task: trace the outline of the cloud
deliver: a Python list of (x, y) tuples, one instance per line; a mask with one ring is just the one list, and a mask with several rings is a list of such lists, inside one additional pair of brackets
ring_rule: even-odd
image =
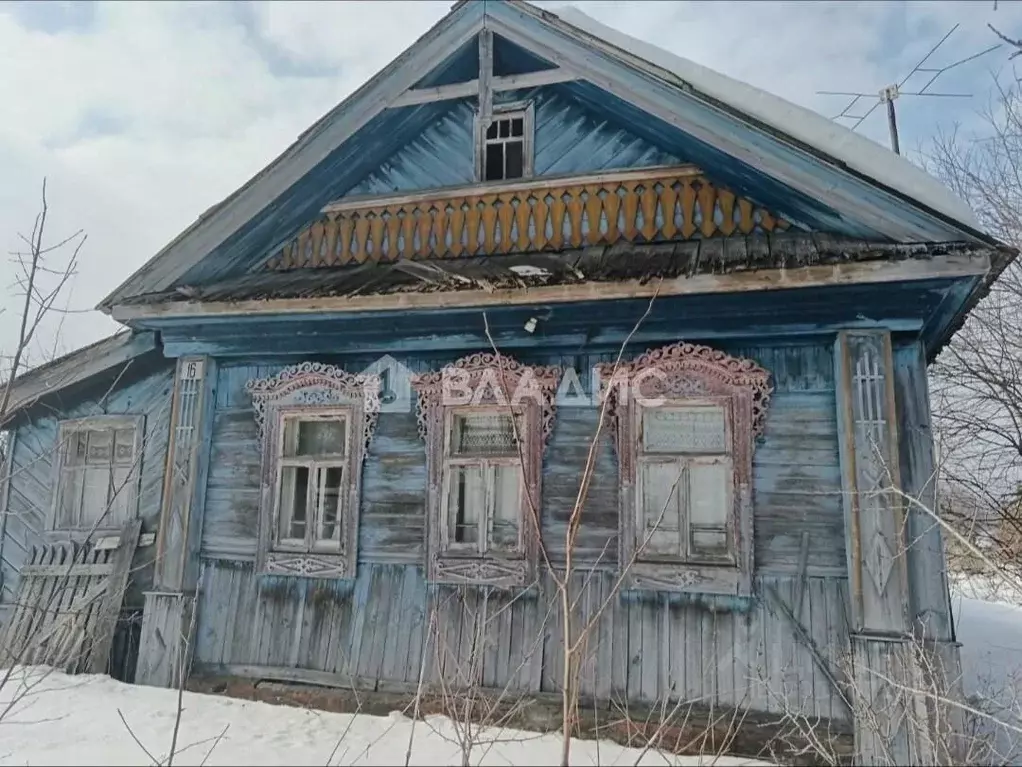
[[(228, 195), (287, 147), (304, 129), (407, 47), (448, 11), (451, 2), (237, 3), (154, 3), (114, 2), (93, 4), (0, 4), (0, 41), (5, 75), (0, 80), (0, 244), (6, 252), (18, 246), (16, 232), (30, 230), (42, 177), (48, 177), (54, 238), (82, 227), (89, 233), (70, 303), (73, 309), (88, 310), (210, 206)], [(631, 1), (576, 3), (596, 19), (823, 113), (836, 115), (846, 103), (840, 98), (815, 95), (817, 90), (875, 90), (904, 75), (955, 22), (962, 25), (933, 60), (942, 65), (996, 42), (984, 24), (992, 19), (1009, 35), (1022, 28), (1022, 4), (962, 3), (644, 3)], [(935, 126), (969, 119), (974, 105), (967, 100), (906, 98), (898, 103), (903, 147), (915, 147), (933, 133)], [(67, 351), (107, 334), (116, 326), (100, 314), (85, 312), (64, 317), (58, 350)], [(990, 67), (1006, 65), (1003, 51), (948, 73), (938, 89), (986, 94)], [(0, 320), (0, 350), (14, 339), (16, 300), (8, 296)], [(886, 122), (878, 110), (859, 129), (886, 144)], [(9, 264), (1, 264), (0, 290), (11, 287), (14, 273)], [(37, 355), (49, 348), (57, 326), (52, 322)], [(923, 85), (917, 75), (908, 87)]]

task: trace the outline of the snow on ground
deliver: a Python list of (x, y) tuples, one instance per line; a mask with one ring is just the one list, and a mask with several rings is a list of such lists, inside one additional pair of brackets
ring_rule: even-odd
[(980, 692), (994, 683), (1006, 684), (1012, 682), (1022, 695), (1022, 600), (1022, 596), (1011, 582), (1001, 579), (970, 575), (953, 579), (952, 602), (958, 641), (962, 643), (961, 655), (967, 695)]
[(1005, 764), (1022, 763), (1022, 736), (1017, 729), (1022, 726), (1022, 625), (1022, 595), (1014, 584), (1002, 578), (990, 578), (972, 575), (953, 578), (952, 603), (958, 641), (962, 644), (961, 657), (964, 691), (970, 703), (979, 710), (988, 713), (1008, 726), (994, 727), (988, 719), (977, 724), (982, 730), (995, 733), (994, 749), (1000, 756), (999, 762)]
[[(414, 736), (411, 765), (460, 764), (461, 758), (452, 721), (442, 716), (414, 722), (396, 712), (387, 717), (341, 714), (186, 692), (174, 765), (291, 765), (404, 765), (410, 736)], [(70, 676), (40, 668), (20, 669), (0, 694), (0, 764), (37, 765), (65, 764), (88, 765), (125, 765), (153, 763), (141, 746), (162, 762), (169, 750), (177, 705), (177, 691), (124, 684), (101, 675)], [(557, 736), (503, 729), (482, 732), (470, 763), (489, 765), (547, 765), (560, 763), (560, 742)], [(670, 757), (620, 746), (610, 741), (574, 741), (571, 764), (586, 765), (678, 764), (683, 765), (712, 764), (727, 767), (767, 763), (733, 758)], [(18, 702), (5, 714), (11, 698)], [(142, 745), (135, 743), (126, 723)]]
[(952, 219), (977, 229), (981, 228), (973, 211), (944, 185), (907, 159), (822, 115), (743, 82), (731, 78), (600, 23), (574, 6), (562, 6), (548, 9), (565, 22), (587, 34), (601, 39), (683, 80), (696, 90), (761, 121), (825, 153), (878, 182), (916, 199)]
[[(461, 762), (454, 724), (444, 716), (416, 722), (395, 712), (388, 717), (338, 714), (186, 692), (175, 764), (230, 765), (322, 764), (367, 765), (404, 764), (410, 736), (413, 740), (411, 764), (455, 764)], [(0, 692), (0, 765), (82, 764), (124, 765), (145, 763), (164, 760), (169, 749), (177, 705), (177, 691), (123, 684), (104, 676), (70, 676), (37, 668), (20, 670)], [(974, 595), (1004, 594), (982, 578), (957, 579), (953, 600), (967, 694), (984, 709), (1000, 712), (1022, 696), (1022, 606), (978, 599)], [(471, 764), (541, 765), (558, 763), (560, 750), (559, 736), (502, 729), (479, 733)], [(582, 765), (671, 764), (663, 755), (625, 748), (610, 741), (574, 741), (572, 763)], [(732, 758), (674, 757), (674, 764), (761, 765), (766, 763)]]

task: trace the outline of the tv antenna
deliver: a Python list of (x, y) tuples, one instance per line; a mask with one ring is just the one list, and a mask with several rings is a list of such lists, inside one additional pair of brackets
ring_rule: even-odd
[[(924, 67), (930, 58), (957, 29), (960, 24), (955, 24), (929, 51), (900, 82), (885, 86), (876, 94), (857, 92), (831, 91), (817, 91), (817, 95), (830, 95), (851, 97), (851, 101), (832, 120), (847, 119), (856, 121), (850, 126), (853, 131), (881, 105), (886, 105), (887, 116), (890, 135), (891, 148), (896, 154), (900, 154), (900, 148), (895, 101), (902, 96), (921, 96), (945, 98), (971, 98), (973, 94), (932, 92), (928, 90), (941, 75), (948, 71), (1000, 48), (1002, 44), (997, 44), (977, 53), (942, 67)], [(932, 75), (922, 87), (915, 91), (907, 91), (903, 89), (908, 80), (919, 72)], [(862, 115), (851, 113), (862, 99), (876, 99)]]

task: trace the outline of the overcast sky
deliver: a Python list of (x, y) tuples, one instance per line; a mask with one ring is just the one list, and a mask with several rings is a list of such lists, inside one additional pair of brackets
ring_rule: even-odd
[[(18, 247), (17, 233), (30, 231), (43, 176), (48, 177), (53, 238), (83, 228), (88, 235), (56, 350), (67, 351), (111, 333), (117, 325), (90, 308), (204, 211), (237, 188), (291, 143), (304, 129), (402, 51), (449, 10), (450, 2), (217, 3), (135, 2), (0, 2), (0, 244), (5, 252)], [(874, 91), (903, 77), (955, 23), (961, 26), (932, 59), (935, 66), (948, 64), (998, 42), (986, 26), (991, 21), (1009, 36), (1022, 36), (1022, 2), (976, 0), (972, 2), (576, 2), (584, 11), (606, 24), (833, 117), (846, 105), (840, 97), (815, 95), (818, 90)], [(898, 104), (903, 149), (921, 147), (939, 126), (976, 125), (975, 111), (988, 102), (992, 72), (1006, 72), (1008, 51), (1003, 48), (941, 77), (933, 91), (975, 93), (974, 99), (903, 98)], [(13, 270), (6, 262), (0, 268), (6, 311), (0, 317), (0, 349), (8, 348), (14, 336)], [(858, 130), (887, 145), (887, 126), (880, 108)], [(926, 75), (917, 75), (905, 85), (910, 90), (923, 86)], [(54, 334), (52, 326), (44, 337), (49, 352)]]

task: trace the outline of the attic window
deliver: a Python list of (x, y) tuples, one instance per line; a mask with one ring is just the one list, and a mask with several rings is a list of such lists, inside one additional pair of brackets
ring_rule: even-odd
[(62, 421), (59, 426), (57, 460), (58, 466), (53, 518), (53, 529), (94, 531), (104, 529), (115, 529), (136, 516), (138, 503), (138, 472), (144, 419), (140, 416), (100, 416), (86, 419)]
[(510, 110), (506, 109), (497, 111), (482, 132), (481, 147), (480, 177), (482, 181), (505, 181), (529, 177), (532, 173), (532, 112), (530, 108)]

